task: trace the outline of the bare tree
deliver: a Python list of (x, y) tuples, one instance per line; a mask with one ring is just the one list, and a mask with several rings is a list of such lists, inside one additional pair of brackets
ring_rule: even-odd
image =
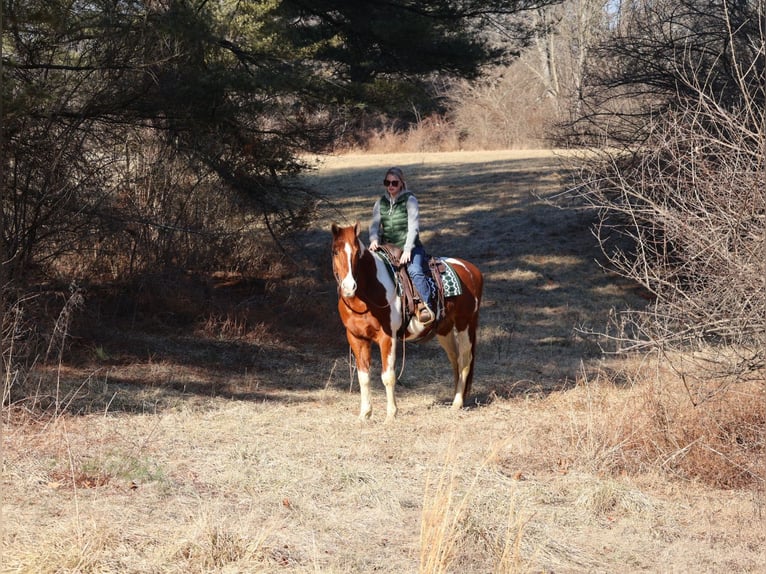
[[(645, 50), (636, 53), (639, 60), (671, 54), (671, 62), (657, 62), (636, 79), (641, 99), (648, 91), (656, 106), (652, 114), (644, 113), (624, 148), (602, 151), (576, 193), (602, 214), (596, 233), (613, 267), (651, 292), (656, 299), (647, 309), (622, 314), (620, 329), (612, 335), (620, 350), (653, 350), (663, 354), (685, 379), (696, 401), (736, 381), (762, 378), (766, 360), (766, 114), (763, 107), (766, 85), (766, 31), (762, 29), (763, 2), (748, 3), (749, 13), (739, 4), (735, 17), (726, 1), (704, 14), (696, 7), (676, 24), (687, 33), (684, 49), (662, 43), (650, 51), (650, 36), (644, 37)], [(627, 76), (620, 72), (618, 86), (624, 89)], [(655, 22), (658, 12), (643, 14)], [(628, 69), (635, 69), (635, 62), (624, 62)], [(644, 24), (638, 27), (648, 34)]]
[(547, 93), (556, 100), (558, 108), (570, 115), (579, 115), (584, 97), (584, 89), (586, 77), (589, 72), (592, 48), (603, 41), (610, 27), (609, 2), (604, 0), (568, 0), (558, 5), (539, 10), (536, 15), (538, 33), (535, 37), (534, 47), (537, 57), (528, 60), (528, 66), (533, 69), (546, 87)]
[[(586, 82), (593, 59), (592, 51), (605, 37), (613, 25), (609, 2), (604, 0), (566, 0), (554, 4), (538, 7), (525, 13), (493, 22), (506, 34), (497, 34), (495, 40), (520, 51), (519, 59), (492, 69), (479, 80), (452, 86), (444, 93), (449, 103), (450, 117), (464, 136), (464, 145), (490, 147), (545, 144), (558, 138), (558, 125), (582, 114)], [(533, 33), (522, 42), (513, 30), (521, 24)]]

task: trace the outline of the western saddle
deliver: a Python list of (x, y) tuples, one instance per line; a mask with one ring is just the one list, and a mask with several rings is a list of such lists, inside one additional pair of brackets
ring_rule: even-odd
[[(397, 288), (403, 299), (403, 308), (406, 315), (405, 326), (411, 317), (419, 317), (420, 303), (428, 305), (428, 301), (422, 301), (422, 294), (418, 293), (407, 271), (407, 265), (401, 264), (400, 259), (403, 250), (394, 244), (384, 244), (379, 246), (379, 250), (389, 262), (395, 272), (394, 277)], [(436, 288), (436, 301), (432, 308), (433, 313), (430, 321), (420, 321), (425, 325), (436, 323), (444, 316), (444, 290), (442, 282), (442, 273), (444, 264), (439, 258), (429, 257), (428, 262), (430, 277)]]

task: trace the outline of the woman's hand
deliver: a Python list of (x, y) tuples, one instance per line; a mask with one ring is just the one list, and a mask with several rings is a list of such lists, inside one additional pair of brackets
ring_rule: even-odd
[(404, 250), (399, 260), (400, 264), (406, 264), (410, 262), (411, 258), (411, 251), (409, 250)]
[(377, 251), (379, 247), (378, 241), (376, 240), (372, 240), (370, 244), (369, 249), (372, 251)]

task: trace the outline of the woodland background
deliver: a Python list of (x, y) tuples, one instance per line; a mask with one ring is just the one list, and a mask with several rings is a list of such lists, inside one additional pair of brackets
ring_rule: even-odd
[(747, 377), (764, 366), (764, 125), (764, 36), (762, 1), (492, 1), (375, 2), (97, 1), (14, 2), (3, 1), (2, 72), (2, 260), (4, 362), (9, 372), (62, 356), (68, 327), (36, 316), (58, 306), (64, 315), (109, 293), (131, 307), (162, 276), (198, 277), (221, 271), (256, 276), (267, 268), (274, 243), (288, 255), (290, 237), (314, 218), (322, 192), (302, 185), (297, 177), (311, 169), (310, 155), (348, 151), (432, 151), (561, 146), (584, 150), (566, 199), (586, 203), (601, 215), (597, 235), (614, 266), (656, 295), (655, 306), (625, 319), (620, 348), (661, 350), (704, 349), (720, 369), (723, 379)]

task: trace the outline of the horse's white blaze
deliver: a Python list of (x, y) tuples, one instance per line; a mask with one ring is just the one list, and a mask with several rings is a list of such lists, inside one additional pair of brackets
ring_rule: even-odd
[(357, 284), (352, 273), (352, 265), (351, 258), (352, 252), (350, 244), (346, 244), (344, 247), (347, 259), (346, 263), (348, 271), (346, 275), (342, 279), (340, 285), (344, 297), (354, 297), (357, 288)]

